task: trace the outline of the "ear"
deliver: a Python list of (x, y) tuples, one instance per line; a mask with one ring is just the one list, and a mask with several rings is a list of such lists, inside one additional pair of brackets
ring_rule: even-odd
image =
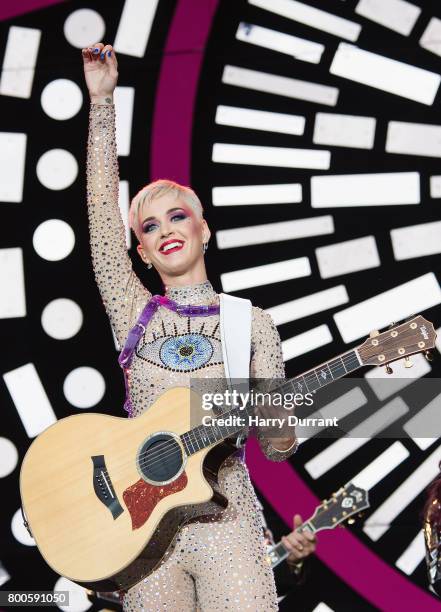
[(203, 237), (203, 241), (207, 243), (208, 243), (209, 240), (211, 236), (211, 233), (209, 228), (205, 219), (202, 219)]
[(141, 244), (138, 244), (136, 248), (137, 251), (140, 257), (143, 261), (143, 262), (147, 264), (150, 263), (147, 259), (142, 246)]

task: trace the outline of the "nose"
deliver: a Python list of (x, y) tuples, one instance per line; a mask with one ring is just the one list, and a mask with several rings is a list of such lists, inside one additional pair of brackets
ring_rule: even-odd
[(167, 220), (163, 220), (165, 221), (162, 221), (160, 226), (161, 232), (161, 238), (164, 238), (168, 236), (172, 233), (172, 228), (170, 228), (169, 221)]

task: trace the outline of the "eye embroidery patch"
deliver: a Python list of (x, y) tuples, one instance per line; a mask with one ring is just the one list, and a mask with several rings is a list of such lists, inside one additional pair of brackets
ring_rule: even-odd
[(157, 338), (153, 341), (144, 343), (136, 353), (139, 357), (153, 364), (173, 371), (186, 372), (193, 371), (208, 366), (220, 364), (223, 362), (221, 344), (218, 339), (204, 334), (191, 332), (175, 336), (173, 335)]

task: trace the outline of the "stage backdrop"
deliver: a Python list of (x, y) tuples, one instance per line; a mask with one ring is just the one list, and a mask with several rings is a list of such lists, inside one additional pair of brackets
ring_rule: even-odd
[[(441, 9), (436, 2), (393, 0), (181, 0), (47, 1), (4, 0), (1, 4), (0, 54), (2, 65), (0, 84), (0, 258), (1, 400), (3, 420), (0, 442), (2, 501), (0, 532), (0, 583), (5, 590), (62, 588), (67, 583), (47, 566), (21, 523), (18, 478), (21, 460), (33, 438), (57, 419), (86, 410), (122, 416), (123, 386), (114, 340), (94, 283), (89, 253), (85, 191), (85, 149), (89, 104), (82, 78), (81, 48), (102, 40), (113, 44), (118, 54), (120, 78), (116, 94), (121, 211), (125, 220), (130, 199), (142, 185), (156, 178), (171, 178), (193, 186), (200, 196), (213, 231), (207, 255), (209, 274), (217, 289), (248, 298), (272, 314), (282, 337), (287, 374), (293, 376), (359, 344), (372, 331), (421, 311), (437, 328), (441, 323), (440, 257), (441, 147)], [(320, 535), (316, 561), (305, 585), (281, 604), (287, 610), (441, 610), (441, 605), (427, 590), (421, 520), (424, 490), (437, 472), (441, 453), (438, 438), (376, 439), (343, 446), (336, 440), (310, 440), (284, 465), (265, 461), (251, 440), (247, 451), (249, 468), (276, 536), (286, 532), (296, 511), (308, 518), (319, 501), (351, 479), (368, 487), (372, 507), (356, 525)], [(360, 423), (378, 413), (392, 415), (387, 423), (400, 428), (426, 407), (409, 401), (417, 379), (439, 377), (441, 363), (416, 356), (413, 368), (394, 366), (395, 386), (381, 387), (371, 373), (342, 400), (346, 415)], [(161, 290), (157, 277), (138, 262), (133, 235), (126, 235), (136, 271), (153, 292)], [(101, 609), (79, 595), (70, 610)], [(441, 407), (441, 396), (434, 393), (431, 402)]]

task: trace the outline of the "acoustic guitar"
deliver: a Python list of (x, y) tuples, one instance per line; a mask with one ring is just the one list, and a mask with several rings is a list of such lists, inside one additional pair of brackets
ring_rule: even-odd
[[(201, 516), (220, 513), (229, 503), (218, 486), (218, 472), (225, 459), (238, 450), (230, 437), (241, 432), (241, 427), (224, 425), (191, 427), (193, 406), (202, 400), (191, 388), (177, 387), (164, 392), (145, 413), (134, 420), (94, 413), (69, 416), (52, 425), (36, 438), (26, 453), (21, 467), (20, 486), (22, 504), (28, 527), (44, 559), (55, 572), (95, 591), (111, 591), (129, 588), (157, 568), (182, 525)], [(361, 345), (291, 380), (286, 380), (276, 389), (279, 393), (314, 391), (365, 365), (382, 365), (433, 348), (436, 336), (433, 326), (420, 315), (383, 333), (376, 332)], [(251, 410), (248, 406), (230, 408), (226, 414), (238, 417)]]

